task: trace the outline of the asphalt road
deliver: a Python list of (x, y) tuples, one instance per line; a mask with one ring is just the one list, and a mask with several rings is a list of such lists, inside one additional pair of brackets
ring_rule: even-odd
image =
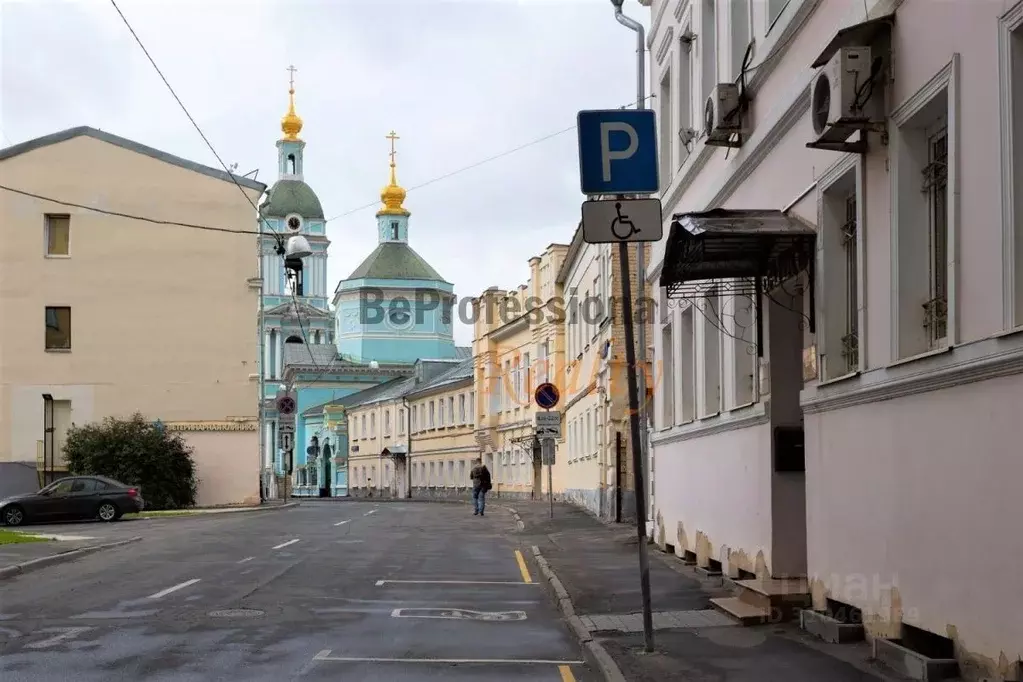
[(584, 664), (582, 650), (563, 621), (525, 547), (518, 544), (510, 514), (495, 508), (484, 518), (473, 517), (468, 506), (424, 503), (312, 502), (287, 510), (107, 524), (48, 527), (45, 532), (70, 532), (113, 540), (142, 534), (143, 541), (0, 582), (0, 678), (5, 682), (109, 682), (117, 680), (168, 682), (323, 680), (407, 682), (433, 680), (592, 682), (599, 678)]

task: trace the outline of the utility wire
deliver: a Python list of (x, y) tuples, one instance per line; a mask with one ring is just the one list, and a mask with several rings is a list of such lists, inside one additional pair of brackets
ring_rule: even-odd
[[(407, 192), (422, 188), (497, 160), (577, 129), (576, 124), (561, 130), (548, 134), (463, 167), (433, 178), (417, 185), (407, 188)], [(327, 223), (379, 205), (379, 200), (354, 208), (329, 218)], [(617, 107), (623, 110), (636, 106), (635, 102)], [(649, 95), (644, 98), (644, 102), (653, 97), (653, 95)]]
[(156, 224), (185, 227), (193, 229), (224, 233), (239, 234), (250, 236), (260, 236), (259, 232), (251, 230), (244, 230), (165, 220), (144, 216), (104, 209), (59, 199), (26, 191), (0, 184), (0, 189), (21, 195), (65, 206), (83, 209), (98, 213)]
[(110, 0), (112, 5), (158, 75), (209, 149), (255, 212), (264, 225), (280, 240), (281, 237), (260, 214), (257, 206), (245, 191), (235, 177), (234, 173), (223, 160), (178, 95), (153, 58), (136, 32), (117, 4), (116, 0)]
[[(249, 236), (258, 236), (262, 233), (256, 231), (212, 226), (160, 219), (85, 205), (35, 193), (0, 184), (0, 189), (25, 196), (66, 206), (78, 208), (98, 213), (157, 224), (182, 227), (217, 232), (239, 234)], [(458, 169), (435, 177), (423, 183), (411, 187), (407, 191), (419, 189), (499, 159), (576, 129), (576, 126), (572, 126), (543, 136), (526, 143)], [(378, 205), (378, 200), (363, 206), (355, 208), (328, 219), (335, 220)], [(623, 110), (635, 104), (620, 106)], [(652, 94), (645, 99), (651, 99)]]

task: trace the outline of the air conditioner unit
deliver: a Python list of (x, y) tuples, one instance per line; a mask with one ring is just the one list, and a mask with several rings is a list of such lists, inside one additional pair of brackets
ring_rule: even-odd
[(811, 85), (811, 120), (816, 143), (842, 143), (869, 121), (872, 107), (868, 106), (871, 99), (871, 48), (865, 46), (841, 47), (814, 78)]
[(705, 132), (708, 143), (726, 141), (733, 135), (741, 132), (741, 120), (739, 88), (736, 83), (719, 83), (714, 88), (705, 105), (704, 120)]

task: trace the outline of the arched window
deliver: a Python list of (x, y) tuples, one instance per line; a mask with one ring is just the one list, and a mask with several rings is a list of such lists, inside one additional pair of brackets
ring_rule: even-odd
[(294, 336), (290, 336), (286, 339), (286, 343), (296, 343), (300, 344), (304, 342), (303, 341), (300, 337), (296, 336), (292, 335)]
[(294, 154), (289, 154), (287, 158), (287, 168), (286, 170), (289, 174), (294, 175), (296, 174), (296, 159)]

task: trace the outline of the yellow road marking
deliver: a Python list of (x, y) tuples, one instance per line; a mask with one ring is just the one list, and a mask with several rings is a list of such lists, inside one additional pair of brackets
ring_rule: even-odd
[(559, 671), (561, 675), (562, 682), (576, 682), (576, 678), (572, 672), (570, 666), (566, 665), (559, 665)]
[(515, 550), (515, 554), (522, 578), (524, 583), (533, 583), (524, 558), (520, 550)]

